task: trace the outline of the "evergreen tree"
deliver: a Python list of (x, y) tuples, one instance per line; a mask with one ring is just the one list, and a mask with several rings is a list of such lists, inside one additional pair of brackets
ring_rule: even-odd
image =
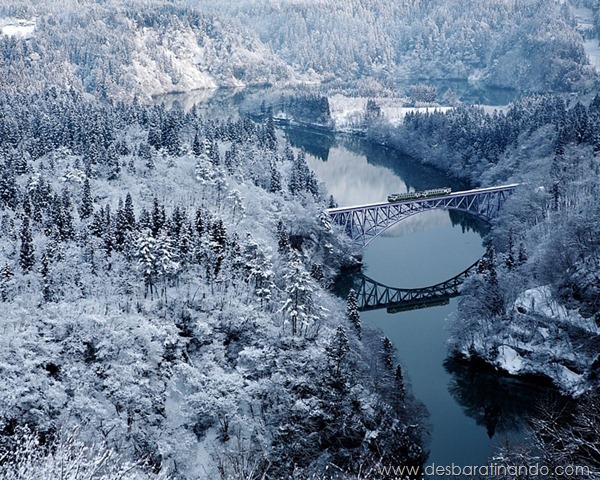
[(225, 250), (227, 242), (227, 233), (223, 221), (220, 219), (214, 223), (213, 223), (210, 236), (212, 249), (215, 254), (214, 269), (214, 274), (216, 277), (219, 273), (225, 256)]
[(156, 246), (157, 240), (152, 236), (143, 236), (138, 239), (136, 247), (138, 262), (138, 264), (144, 278), (145, 292), (144, 297), (146, 298), (148, 294), (153, 295), (158, 267), (156, 255)]
[(108, 169), (108, 174), (107, 176), (108, 180), (115, 180), (119, 178), (121, 171), (120, 159), (114, 144), (110, 144), (106, 152), (106, 161)]
[(42, 223), (43, 219), (41, 207), (39, 203), (34, 201), (33, 206), (33, 221), (38, 225)]
[(207, 157), (214, 167), (220, 163), (220, 158), (219, 154), (218, 147), (216, 140), (211, 134), (207, 134), (207, 135), (203, 142), (203, 147), (205, 156)]
[(282, 188), (281, 179), (281, 175), (275, 163), (276, 162), (271, 162), (270, 167), (270, 182), (269, 191), (272, 193), (280, 192)]
[(135, 229), (136, 224), (134, 208), (132, 198), (129, 192), (126, 195), (124, 206), (124, 221), (130, 231), (131, 230)]
[(175, 112), (170, 112), (166, 117), (162, 123), (161, 140), (162, 146), (165, 147), (168, 153), (173, 156), (179, 155), (181, 148), (179, 137), (179, 133), (180, 125)]
[(158, 199), (155, 197), (153, 201), (153, 208), (151, 216), (151, 229), (153, 237), (157, 237), (159, 233), (165, 224), (166, 220), (166, 214), (165, 210), (164, 205), (159, 204)]
[(227, 171), (231, 174), (235, 172), (236, 163), (238, 162), (238, 150), (236, 142), (232, 143), (231, 149), (226, 151), (225, 154), (224, 164)]
[(18, 204), (18, 185), (13, 169), (4, 165), (0, 170), (0, 206), (14, 209)]
[(329, 364), (332, 386), (339, 391), (343, 391), (346, 387), (344, 367), (347, 355), (350, 350), (349, 341), (344, 326), (338, 326), (332, 339), (326, 350), (326, 353), (329, 360)]
[(296, 195), (302, 191), (306, 190), (307, 181), (309, 172), (304, 152), (300, 152), (295, 158), (292, 164), (291, 174), (289, 179), (288, 188), (292, 195)]
[(137, 228), (140, 232), (146, 229), (151, 231), (152, 225), (152, 217), (150, 213), (146, 208), (142, 208), (137, 223)]
[(187, 218), (183, 223), (179, 235), (179, 239), (177, 243), (178, 253), (178, 258), (182, 264), (187, 264), (190, 258), (193, 248), (193, 237), (192, 228)]
[(20, 260), (20, 265), (24, 273), (30, 272), (35, 264), (35, 259), (33, 241), (29, 223), (29, 217), (24, 217), (21, 229), (21, 237)]
[(6, 302), (10, 300), (13, 281), (14, 273), (8, 263), (4, 263), (0, 269), (0, 294), (2, 302)]
[(285, 226), (282, 220), (278, 220), (277, 229), (276, 235), (278, 244), (278, 251), (283, 254), (289, 253), (290, 249), (289, 235)]
[(64, 189), (60, 198), (57, 193), (53, 198), (51, 207), (52, 215), (53, 231), (60, 236), (61, 240), (65, 240), (73, 238), (75, 234), (75, 230), (71, 210), (71, 202), (68, 190)]
[(291, 327), (291, 334), (294, 336), (301, 334), (304, 326), (304, 332), (313, 321), (312, 312), (313, 302), (312, 297), (313, 289), (311, 279), (303, 265), (297, 253), (292, 258), (284, 277), (286, 281), (287, 286), (286, 290), (287, 294), (287, 298), (282, 309), (287, 312), (289, 316)]
[(156, 166), (154, 160), (152, 151), (148, 143), (143, 143), (139, 146), (138, 153), (139, 157), (144, 161), (144, 165), (151, 171), (156, 169)]
[(105, 212), (104, 207), (101, 207), (99, 211), (93, 214), (93, 219), (90, 226), (90, 231), (93, 235), (97, 237), (101, 237), (103, 233), (105, 226)]
[(83, 188), (81, 203), (80, 207), (79, 212), (81, 219), (85, 219), (90, 217), (93, 212), (93, 199), (91, 195), (91, 189), (90, 182), (87, 176), (84, 181)]
[(44, 251), (41, 258), (40, 263), (40, 274), (42, 278), (42, 292), (43, 298), (45, 302), (51, 302), (53, 299), (52, 286), (52, 282), (50, 277), (49, 256), (47, 251)]
[(160, 128), (156, 125), (152, 125), (148, 131), (147, 141), (147, 145), (153, 147), (157, 150), (160, 150), (163, 146), (161, 132)]
[(22, 205), (23, 209), (23, 212), (26, 216), (31, 217), (32, 213), (32, 209), (31, 204), (29, 199), (29, 195), (26, 194), (23, 199)]
[(394, 348), (392, 343), (390, 339), (385, 335), (382, 339), (381, 353), (383, 364), (387, 372), (392, 372), (394, 364)]
[(185, 214), (180, 206), (176, 205), (172, 213), (171, 217), (169, 221), (169, 235), (173, 238), (173, 242), (178, 243), (182, 228), (186, 219)]
[(119, 199), (114, 228), (114, 242), (115, 250), (119, 251), (123, 251), (124, 247), (126, 243), (128, 234), (131, 230), (129, 226), (125, 217), (125, 212), (122, 201), (123, 200)]
[(202, 208), (198, 207), (195, 214), (195, 219), (194, 224), (195, 230), (198, 236), (202, 236), (205, 232), (209, 230), (211, 222), (210, 219), (210, 213)]
[(350, 289), (347, 300), (347, 309), (346, 311), (347, 317), (354, 328), (359, 339), (361, 338), (362, 333), (362, 329), (359, 308), (356, 293), (354, 289)]
[(192, 145), (192, 152), (195, 156), (199, 156), (201, 155), (203, 151), (203, 147), (199, 136), (197, 130), (194, 134), (194, 137)]

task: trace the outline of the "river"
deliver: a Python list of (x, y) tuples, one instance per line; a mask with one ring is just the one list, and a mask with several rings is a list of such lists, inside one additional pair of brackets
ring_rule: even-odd
[[(540, 394), (540, 388), (487, 371), (459, 364), (448, 359), (446, 343), (449, 335), (445, 328), (447, 318), (456, 312), (458, 299), (453, 299), (446, 305), (391, 314), (381, 310), (361, 313), (362, 324), (378, 329), (392, 340), (397, 350), (397, 356), (411, 385), (415, 398), (423, 403), (429, 413), (430, 436), (428, 465), (485, 465), (507, 439), (514, 443), (525, 441), (525, 415), (531, 412)], [(363, 273), (388, 286), (411, 288), (432, 285), (453, 277), (480, 258), (484, 252), (481, 239), (488, 226), (466, 214), (438, 210), (420, 214), (409, 218), (373, 241), (366, 249), (363, 256)], [(374, 145), (360, 138), (316, 132), (288, 126), (284, 133), (292, 145), (308, 152), (309, 165), (341, 206), (381, 201), (390, 193), (449, 186), (456, 190), (468, 188), (465, 184), (449, 178), (442, 172), (424, 166), (385, 147)], [(339, 282), (342, 296), (347, 291), (349, 279), (348, 275)]]
[[(547, 393), (538, 387), (473, 366), (462, 365), (448, 359), (446, 344), (449, 334), (445, 329), (446, 320), (456, 312), (459, 299), (452, 299), (448, 304), (431, 308), (388, 314), (385, 309), (361, 314), (363, 325), (378, 329), (392, 340), (397, 350), (397, 357), (411, 386), (414, 397), (425, 406), (429, 414), (428, 465), (486, 465), (493, 454), (507, 439), (517, 443), (525, 440), (525, 416), (535, 408), (536, 400)], [(382, 201), (390, 193), (450, 186), (453, 190), (468, 189), (467, 185), (385, 147), (372, 144), (357, 136), (335, 134), (294, 126), (286, 126), (278, 131), (295, 148), (306, 151), (309, 165), (340, 206)], [(410, 288), (432, 285), (453, 277), (483, 255), (482, 237), (488, 226), (466, 214), (439, 210), (423, 213), (409, 218), (373, 241), (365, 250), (363, 272), (373, 279), (390, 286)], [(192, 105), (209, 106), (211, 115), (223, 118), (237, 115), (237, 109), (247, 96), (243, 91), (226, 91), (219, 94), (199, 94), (168, 96), (164, 100), (170, 107), (176, 102), (185, 110)], [(345, 295), (353, 278), (346, 276), (337, 285), (341, 295)]]

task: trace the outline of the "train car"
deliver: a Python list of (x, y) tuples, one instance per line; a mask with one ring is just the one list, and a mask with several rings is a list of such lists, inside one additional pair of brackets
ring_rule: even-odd
[(452, 189), (447, 187), (445, 188), (432, 189), (418, 192), (411, 192), (395, 194), (390, 194), (387, 198), (388, 202), (395, 202), (413, 199), (426, 198), (438, 196), (447, 195), (451, 193)]

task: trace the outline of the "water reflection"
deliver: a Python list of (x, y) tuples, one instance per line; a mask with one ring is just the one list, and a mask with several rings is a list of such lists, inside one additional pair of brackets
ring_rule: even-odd
[(309, 165), (341, 206), (381, 201), (387, 198), (387, 194), (449, 186), (456, 191), (470, 188), (465, 182), (450, 177), (443, 172), (420, 164), (411, 158), (379, 145), (372, 144), (359, 137), (346, 135), (334, 135), (300, 127), (287, 127), (282, 129), (287, 140), (296, 148), (302, 149), (309, 154)]
[(286, 138), (292, 147), (303, 150), (308, 154), (323, 162), (327, 162), (329, 157), (330, 150), (336, 145), (335, 134), (325, 131), (312, 131), (309, 136), (303, 129), (282, 127)]
[(358, 136), (341, 136), (339, 147), (366, 158), (366, 164), (388, 169), (405, 184), (408, 190), (423, 190), (431, 188), (451, 187), (455, 191), (468, 189), (469, 185), (465, 181), (454, 178), (439, 170), (421, 163), (412, 158), (387, 147), (368, 142)]
[[(537, 388), (477, 367), (454, 364), (447, 360), (445, 318), (456, 310), (456, 301), (439, 298), (426, 309), (410, 310), (403, 308), (362, 312), (363, 324), (380, 328), (398, 348), (398, 356), (412, 380), (413, 393), (428, 409), (433, 427), (429, 461), (438, 464), (484, 464), (506, 437), (523, 439), (527, 416), (535, 412), (535, 400), (541, 395)], [(483, 253), (481, 238), (490, 226), (465, 212), (434, 210), (410, 217), (375, 239), (364, 252), (364, 273), (381, 284), (410, 289), (438, 284), (453, 277), (480, 258)], [(450, 186), (455, 190), (469, 188), (465, 184), (452, 180), (440, 172), (420, 166), (410, 159), (360, 139), (337, 137), (329, 140), (327, 162), (315, 157), (309, 158), (310, 166), (333, 194), (340, 205), (352, 205), (383, 200), (391, 192)], [(339, 294), (345, 297), (351, 287), (358, 291), (361, 279), (355, 272), (342, 275), (334, 287)], [(298, 131), (294, 141), (305, 148), (321, 138)]]
[[(429, 463), (470, 465), (484, 464), (498, 442), (498, 438), (512, 431), (524, 431), (526, 415), (534, 413), (536, 399), (548, 395), (548, 389), (543, 391), (512, 379), (498, 377), (495, 373), (451, 362), (446, 359), (447, 334), (444, 330), (444, 319), (456, 310), (456, 301), (451, 299), (448, 304), (424, 310), (405, 311), (391, 315), (377, 311), (361, 314), (363, 323), (381, 329), (397, 346), (399, 359), (405, 367), (407, 377), (411, 379), (414, 395), (425, 404), (430, 413), (433, 428)], [(384, 200), (389, 193), (449, 186), (455, 191), (469, 188), (466, 184), (386, 148), (371, 144), (357, 137), (333, 135), (297, 127), (289, 127), (279, 131), (294, 147), (305, 150), (311, 167), (340, 205), (353, 205)], [(452, 277), (483, 255), (481, 236), (488, 226), (463, 212), (438, 210), (419, 214), (402, 222), (371, 243), (364, 255), (366, 270), (371, 277), (388, 285), (411, 288), (433, 285)], [(176, 101), (185, 111), (198, 102), (210, 107), (205, 111), (212, 117), (236, 116), (245, 93), (228, 90), (209, 94), (204, 98), (177, 96), (165, 99), (173, 105)], [(355, 279), (348, 273), (335, 285), (339, 295), (346, 296)], [(262, 92), (252, 102), (248, 102), (247, 110), (255, 109), (268, 92)]]
[(485, 427), (489, 438), (499, 435), (512, 435), (516, 432), (525, 432), (527, 428), (527, 419), (535, 416), (538, 412), (538, 402), (534, 399), (547, 399), (551, 397), (561, 398), (554, 388), (535, 384), (510, 377), (502, 376), (497, 373), (473, 364), (465, 364), (452, 359), (447, 359), (444, 363), (444, 368), (451, 376), (449, 391), (454, 399), (460, 404), (466, 415), (474, 419), (478, 425)]
[[(408, 289), (387, 286), (369, 277), (362, 272), (358, 272), (352, 275), (353, 279), (352, 287), (356, 293), (358, 308), (361, 312), (385, 309), (389, 313), (395, 313), (450, 304), (449, 300), (460, 295), (460, 287), (468, 276), (472, 275), (476, 272), (481, 260), (477, 261), (463, 271), (453, 277), (434, 285)], [(348, 294), (350, 290), (343, 292), (344, 296)]]

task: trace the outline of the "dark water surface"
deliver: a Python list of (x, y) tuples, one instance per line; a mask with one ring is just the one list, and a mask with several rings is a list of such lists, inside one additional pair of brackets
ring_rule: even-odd
[[(459, 364), (447, 359), (447, 343), (446, 319), (456, 312), (458, 299), (453, 299), (446, 305), (391, 314), (384, 310), (361, 313), (362, 323), (379, 329), (392, 340), (397, 349), (397, 357), (411, 383), (414, 396), (427, 407), (431, 429), (429, 465), (487, 465), (491, 456), (508, 439), (521, 442), (525, 440), (525, 415), (533, 411), (540, 389), (522, 382), (499, 376), (495, 373)], [(363, 273), (375, 280), (389, 286), (411, 288), (433, 285), (455, 276), (480, 258), (484, 252), (481, 236), (485, 233), (487, 225), (465, 214), (440, 210), (427, 212), (411, 217), (374, 240), (363, 253)], [(470, 188), (465, 184), (447, 177), (444, 173), (420, 165), (410, 158), (401, 157), (393, 151), (356, 138), (331, 135), (294, 128), (284, 131), (291, 144), (310, 153), (309, 164), (340, 206), (382, 201), (390, 193), (449, 186), (456, 190)], [(347, 277), (341, 284), (351, 284)]]

